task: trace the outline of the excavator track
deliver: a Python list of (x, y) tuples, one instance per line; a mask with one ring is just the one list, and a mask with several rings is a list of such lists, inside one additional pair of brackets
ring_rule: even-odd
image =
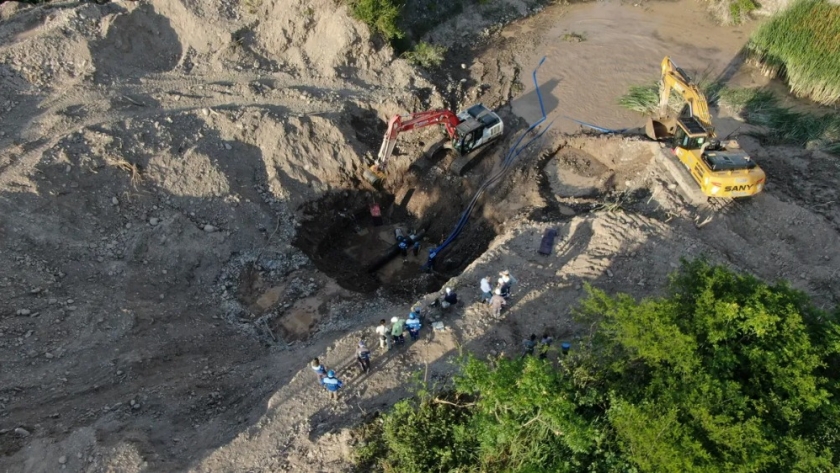
[(498, 139), (478, 148), (465, 155), (460, 156), (451, 163), (449, 167), (450, 172), (454, 173), (455, 175), (462, 176), (477, 164), (493, 146)]

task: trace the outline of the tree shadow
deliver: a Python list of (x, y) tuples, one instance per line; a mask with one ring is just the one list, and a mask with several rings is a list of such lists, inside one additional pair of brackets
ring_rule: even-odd
[(110, 26), (105, 38), (91, 44), (91, 54), (96, 70), (94, 81), (100, 84), (107, 84), (115, 81), (132, 78), (136, 80), (148, 74), (166, 72), (175, 68), (181, 60), (183, 50), (180, 40), (169, 19), (156, 12), (152, 3), (143, 3), (130, 12), (119, 15)]

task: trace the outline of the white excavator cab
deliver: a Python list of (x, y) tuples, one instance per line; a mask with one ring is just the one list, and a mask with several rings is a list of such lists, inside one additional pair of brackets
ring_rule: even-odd
[(504, 130), (503, 122), (497, 114), (482, 104), (476, 104), (461, 112), (457, 115), (460, 122), (456, 127), (456, 136), (453, 140), (453, 148), (462, 154), (466, 154), (482, 145), (487, 143), (501, 136)]

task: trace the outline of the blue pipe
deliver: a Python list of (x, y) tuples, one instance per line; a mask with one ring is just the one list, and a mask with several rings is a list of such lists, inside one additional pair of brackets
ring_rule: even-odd
[(575, 119), (567, 116), (564, 117), (581, 125), (582, 126), (590, 128), (603, 133), (612, 134), (621, 134), (629, 130), (629, 128), (621, 129), (610, 129), (591, 124), (581, 121)]
[(431, 269), (438, 254), (456, 239), (468, 222), (472, 211), (480, 197), (486, 189), (501, 179), (521, 153), (542, 136), (551, 126), (553, 122), (529, 140), (522, 147), (518, 146), (528, 134), (547, 119), (543, 100), (537, 79), (537, 72), (547, 58), (543, 57), (533, 71), (532, 76), (540, 107), (542, 117), (534, 123), (523, 133), (512, 147), (508, 150), (502, 163), (502, 169), (482, 183), (462, 214), (455, 228), (443, 243), (436, 247), (429, 250), (429, 256), (427, 262), (422, 268), (427, 271)]

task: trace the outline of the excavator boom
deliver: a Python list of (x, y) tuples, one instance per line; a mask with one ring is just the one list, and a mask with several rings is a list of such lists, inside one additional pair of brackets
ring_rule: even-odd
[(456, 136), (455, 128), (458, 124), (459, 120), (455, 114), (448, 110), (433, 110), (411, 114), (406, 116), (396, 115), (391, 118), (377, 158), (377, 166), (380, 170), (383, 170), (394, 149), (398, 135), (402, 132), (439, 124), (443, 123), (451, 139)]
[(690, 115), (698, 119), (704, 126), (708, 127), (712, 126), (707, 100), (704, 94), (683, 69), (679, 68), (670, 58), (666, 56), (661, 63), (661, 85), (659, 109), (660, 116), (664, 117), (668, 115), (668, 107), (671, 90), (676, 90), (685, 100), (690, 108)]
[(500, 137), (503, 130), (503, 124), (501, 119), (498, 115), (481, 104), (475, 104), (466, 110), (456, 114), (449, 110), (441, 109), (414, 113), (407, 115), (396, 115), (391, 118), (377, 157), (376, 163), (365, 171), (365, 179), (375, 185), (385, 177), (384, 170), (393, 152), (398, 137), (400, 133), (434, 125), (444, 125), (449, 137), (453, 142), (453, 148), (463, 154), (471, 151)]
[[(661, 76), (659, 110), (659, 116), (649, 119), (646, 126), (646, 132), (649, 137), (658, 141), (668, 141), (673, 153), (685, 167), (687, 171), (699, 185), (704, 195), (708, 197), (742, 197), (755, 195), (763, 190), (765, 182), (765, 172), (733, 141), (726, 148), (718, 140), (713, 126), (706, 97), (685, 71), (677, 66), (667, 55), (661, 63)], [(677, 117), (671, 114), (669, 108), (670, 95), (672, 90), (680, 94), (687, 104), (687, 114), (685, 108)]]

